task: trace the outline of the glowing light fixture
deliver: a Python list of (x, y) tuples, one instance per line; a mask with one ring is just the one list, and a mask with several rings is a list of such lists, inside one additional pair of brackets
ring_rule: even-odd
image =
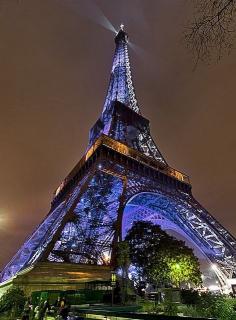
[(104, 252), (104, 261), (107, 265), (110, 261), (110, 254), (108, 252)]
[(218, 271), (216, 270), (218, 269), (216, 264), (212, 264), (211, 267), (214, 271)]

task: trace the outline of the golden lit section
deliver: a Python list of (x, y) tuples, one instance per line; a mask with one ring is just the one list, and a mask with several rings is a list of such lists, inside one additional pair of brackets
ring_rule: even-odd
[(55, 195), (56, 197), (63, 188), (64, 186), (64, 180), (56, 190), (55, 193)]
[(88, 160), (100, 145), (104, 145), (118, 152), (119, 153), (127, 156), (153, 168), (177, 179), (178, 180), (189, 184), (190, 183), (189, 178), (188, 176), (172, 168), (167, 166), (163, 167), (163, 164), (160, 163), (137, 151), (120, 142), (116, 141), (105, 135), (101, 135), (91, 147), (87, 152), (85, 155), (77, 165), (77, 169), (86, 161)]
[(85, 161), (87, 161), (96, 150), (102, 143), (104, 138), (103, 139), (103, 134), (102, 136), (98, 138), (95, 142), (90, 148), (85, 155)]
[(92, 146), (87, 152), (85, 156), (85, 157), (86, 162), (88, 158), (92, 155), (94, 151), (94, 147)]
[(172, 168), (167, 168), (170, 170), (168, 170), (170, 175), (175, 177), (176, 178), (181, 181), (184, 181), (184, 175), (178, 171)]
[[(126, 155), (146, 164), (156, 169), (160, 170), (159, 166), (156, 161), (154, 161), (150, 159), (146, 156), (133, 149), (132, 149), (125, 145), (121, 143), (104, 136), (103, 141), (104, 144), (122, 154)], [(161, 171), (163, 171), (169, 175), (170, 175), (181, 181), (188, 183), (189, 183), (189, 177), (178, 171), (170, 167), (167, 167), (167, 169), (165, 168)]]
[(103, 138), (103, 144), (109, 147), (110, 147), (120, 153), (125, 155), (130, 156), (130, 148), (127, 146), (117, 141), (111, 139), (105, 136)]
[(110, 261), (110, 257), (111, 258), (109, 253), (107, 252), (105, 252), (103, 256), (104, 263), (107, 265), (109, 265)]
[(87, 277), (87, 279), (90, 275), (91, 277), (91, 273), (80, 272), (76, 271), (69, 271), (65, 273), (68, 273), (66, 274), (82, 277)]

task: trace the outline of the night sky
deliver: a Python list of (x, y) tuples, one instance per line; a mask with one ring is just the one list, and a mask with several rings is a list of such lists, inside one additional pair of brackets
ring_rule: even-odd
[(106, 93), (114, 48), (114, 34), (103, 26), (109, 26), (108, 20), (117, 28), (123, 21), (135, 50), (130, 49), (130, 54), (135, 88), (142, 114), (150, 119), (152, 135), (165, 158), (170, 165), (190, 175), (194, 195), (232, 234), (236, 235), (235, 213), (236, 175), (235, 165), (236, 161), (235, 108), (236, 95), (235, 84), (236, 67), (235, 52), (223, 58), (220, 62), (209, 65), (201, 65), (193, 72), (194, 61), (182, 40), (183, 29), (192, 14), (191, 1), (181, 0), (118, 1), (40, 0), (0, 0), (0, 156), (1, 174), (0, 197), (0, 269), (7, 262), (49, 210), (52, 193), (84, 153), (88, 139), (88, 131), (100, 114)]

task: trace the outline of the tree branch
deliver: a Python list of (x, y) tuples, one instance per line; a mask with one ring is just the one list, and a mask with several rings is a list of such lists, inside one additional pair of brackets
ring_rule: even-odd
[(197, 65), (199, 61), (209, 61), (212, 56), (216, 55), (218, 60), (222, 57), (225, 52), (229, 53), (232, 47), (235, 35), (236, 5), (236, 0), (194, 0), (194, 21), (188, 25), (185, 34), (185, 38), (188, 48), (190, 48), (196, 58), (195, 65)]

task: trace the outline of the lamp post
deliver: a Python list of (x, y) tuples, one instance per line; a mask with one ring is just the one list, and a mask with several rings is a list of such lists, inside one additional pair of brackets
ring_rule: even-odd
[(111, 304), (113, 307), (114, 301), (114, 288), (116, 285), (116, 275), (114, 271), (112, 271), (111, 274), (111, 280), (112, 294), (112, 299)]

